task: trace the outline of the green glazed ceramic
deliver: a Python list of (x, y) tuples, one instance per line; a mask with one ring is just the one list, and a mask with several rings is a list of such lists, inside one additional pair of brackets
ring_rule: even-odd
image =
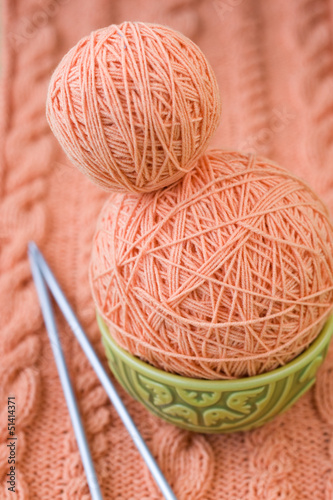
[(305, 352), (284, 366), (267, 373), (247, 378), (228, 380), (211, 380), (195, 379), (171, 374), (151, 366), (135, 357), (117, 345), (110, 335), (107, 327), (102, 318), (97, 313), (97, 318), (110, 368), (117, 379), (127, 392), (140, 402), (154, 414), (168, 422), (188, 430), (203, 433), (220, 433), (250, 430), (264, 424), (288, 409), (315, 383), (317, 370), (325, 358), (333, 331), (333, 315), (329, 318), (320, 334)]

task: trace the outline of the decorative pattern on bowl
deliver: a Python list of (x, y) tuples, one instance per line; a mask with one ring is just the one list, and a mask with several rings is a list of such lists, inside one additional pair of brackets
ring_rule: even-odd
[(317, 371), (325, 358), (333, 331), (333, 314), (327, 321), (320, 334), (306, 351), (286, 365), (270, 372), (247, 378), (228, 380), (212, 380), (194, 379), (172, 374), (156, 368), (135, 357), (116, 344), (101, 316), (97, 312), (97, 318), (110, 368), (117, 379), (127, 392), (154, 414), (170, 423), (191, 431), (206, 433), (220, 433), (250, 430), (264, 424), (288, 409), (315, 383)]

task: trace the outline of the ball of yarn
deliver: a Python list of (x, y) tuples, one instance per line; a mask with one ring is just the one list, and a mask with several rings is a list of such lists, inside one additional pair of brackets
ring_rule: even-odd
[(333, 229), (324, 205), (306, 184), (287, 171), (268, 160), (234, 152), (211, 151), (201, 158), (196, 168), (184, 176), (181, 181), (162, 190), (139, 197), (117, 193), (112, 195), (102, 210), (94, 239), (90, 270), (90, 282), (96, 306), (108, 324), (111, 334), (122, 347), (151, 364), (170, 372), (197, 378), (216, 379), (245, 377), (269, 371), (289, 361), (303, 351), (318, 335), (333, 306)]
[(81, 40), (62, 60), (52, 76), (49, 88), (47, 104), (47, 117), (52, 130), (63, 148), (74, 164), (89, 177), (106, 190), (117, 191), (148, 192), (175, 182), (193, 167), (197, 158), (205, 151), (207, 144), (217, 127), (221, 111), (220, 97), (216, 79), (210, 66), (199, 48), (185, 36), (165, 26), (126, 22), (95, 31)]

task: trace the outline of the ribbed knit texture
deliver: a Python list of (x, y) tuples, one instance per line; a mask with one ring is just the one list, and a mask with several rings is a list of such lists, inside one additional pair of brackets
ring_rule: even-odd
[[(223, 118), (213, 146), (254, 151), (271, 158), (305, 179), (333, 211), (333, 20), (333, 5), (328, 0), (260, 1), (198, 0), (154, 2), (127, 0), (123, 2), (64, 0), (6, 0), (5, 7), (3, 74), (1, 108), (2, 112), (0, 198), (0, 304), (0, 499), (13, 499), (3, 476), (8, 472), (6, 440), (6, 398), (9, 393), (15, 393), (17, 404), (17, 499), (88, 500), (89, 493), (67, 410), (43, 324), (26, 254), (28, 240), (34, 239), (46, 256), (99, 354), (103, 356), (88, 280), (88, 264), (97, 216), (107, 195), (68, 164), (46, 122), (45, 105), (47, 86), (52, 72), (62, 56), (78, 39), (94, 29), (127, 19), (168, 24), (193, 39), (207, 56), (217, 75), (224, 103)], [(152, 416), (117, 386), (124, 401), (180, 500), (333, 500), (333, 350), (333, 345), (320, 371), (316, 385), (288, 412), (262, 428), (250, 432), (216, 436), (195, 435), (167, 424)], [(60, 330), (105, 500), (160, 500), (160, 495), (140, 456), (63, 319), (58, 315)]]

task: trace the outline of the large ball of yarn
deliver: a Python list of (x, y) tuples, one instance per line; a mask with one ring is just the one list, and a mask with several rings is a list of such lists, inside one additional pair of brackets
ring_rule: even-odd
[(197, 166), (176, 184), (152, 194), (146, 194), (141, 197), (116, 193), (110, 197), (102, 211), (94, 239), (90, 271), (91, 286), (97, 307), (108, 324), (111, 334), (122, 347), (161, 369), (196, 378), (217, 379), (250, 376), (269, 371), (287, 362), (299, 354), (316, 338), (333, 307), (333, 230), (325, 206), (305, 183), (271, 161), (233, 152), (212, 151), (201, 158)]
[(196, 160), (204, 151), (219, 122), (221, 109), (219, 92), (215, 76), (205, 57), (196, 45), (183, 35), (165, 26), (126, 22), (118, 26), (114, 25), (96, 31), (81, 40), (63, 59), (55, 71), (50, 83), (47, 104), (47, 117), (52, 130), (63, 148), (75, 165), (94, 181), (107, 190), (119, 191), (148, 192), (170, 184), (179, 179), (194, 166)]

